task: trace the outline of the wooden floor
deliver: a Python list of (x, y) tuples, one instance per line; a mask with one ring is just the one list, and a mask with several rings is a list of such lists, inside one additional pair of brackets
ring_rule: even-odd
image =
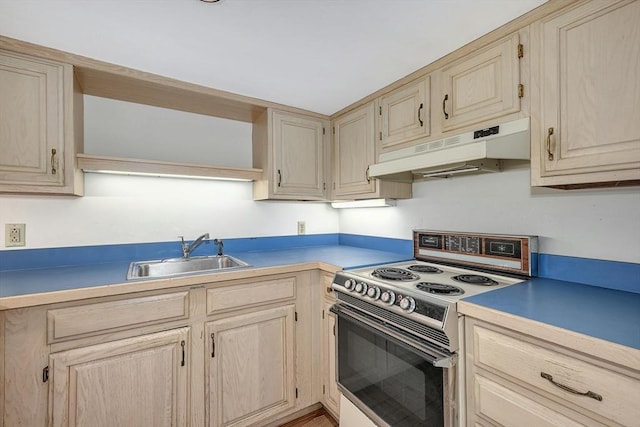
[(284, 424), (279, 427), (334, 427), (338, 426), (338, 422), (323, 408), (321, 408), (304, 416), (297, 419)]

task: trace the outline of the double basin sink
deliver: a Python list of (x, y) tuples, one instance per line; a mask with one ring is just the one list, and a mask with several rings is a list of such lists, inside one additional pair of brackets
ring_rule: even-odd
[(216, 256), (205, 256), (182, 258), (173, 258), (161, 260), (142, 261), (134, 262), (130, 264), (127, 276), (127, 280), (143, 278), (160, 278), (191, 274), (198, 274), (218, 272), (241, 268), (250, 267), (248, 263), (229, 255), (218, 255)]

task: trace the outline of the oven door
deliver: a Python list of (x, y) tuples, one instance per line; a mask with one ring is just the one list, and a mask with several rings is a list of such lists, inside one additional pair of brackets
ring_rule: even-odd
[(337, 316), (336, 348), (337, 356), (337, 380), (340, 391), (362, 411), (380, 426), (406, 427), (411, 426), (452, 427), (456, 418), (455, 389), (456, 355), (444, 352), (360, 311), (344, 305), (336, 304), (331, 309)]

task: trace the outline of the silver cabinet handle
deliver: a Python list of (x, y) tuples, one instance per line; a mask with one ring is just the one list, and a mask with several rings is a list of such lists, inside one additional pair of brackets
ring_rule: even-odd
[(418, 116), (419, 124), (420, 122), (420, 127), (423, 127), (424, 123), (421, 117), (421, 113), (423, 109), (423, 104), (422, 102), (419, 106), (417, 114)]
[(281, 187), (282, 177), (281, 171), (279, 168), (277, 171), (277, 186), (280, 187)]
[(541, 372), (541, 377), (547, 380), (555, 386), (563, 390), (573, 394), (589, 397), (594, 399), (598, 401), (602, 401), (603, 399), (601, 395), (591, 391), (583, 392), (578, 391), (570, 387), (557, 382), (553, 380), (553, 376), (545, 372)]

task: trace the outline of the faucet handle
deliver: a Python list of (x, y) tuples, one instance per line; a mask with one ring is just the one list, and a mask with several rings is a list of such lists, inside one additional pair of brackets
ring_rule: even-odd
[(224, 246), (222, 239), (220, 239), (216, 238), (215, 240), (214, 238), (214, 244), (217, 245), (218, 251), (218, 256), (222, 256), (223, 254), (223, 244)]
[(184, 237), (185, 236), (176, 236), (181, 239), (181, 247), (183, 252), (183, 256), (185, 256), (185, 258), (188, 254), (189, 253), (185, 252), (188, 248), (188, 243), (185, 242)]
[(183, 258), (188, 258), (189, 254), (188, 244), (185, 242), (184, 237), (185, 236), (176, 236), (181, 239), (181, 247), (183, 255)]

